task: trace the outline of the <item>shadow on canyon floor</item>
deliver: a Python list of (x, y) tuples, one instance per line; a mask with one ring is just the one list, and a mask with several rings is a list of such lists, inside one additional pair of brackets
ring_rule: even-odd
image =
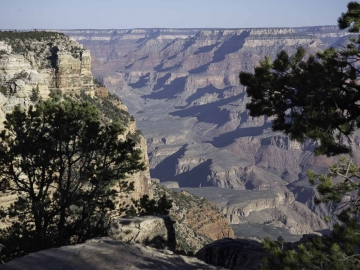
[[(163, 85), (162, 90), (154, 92), (148, 95), (144, 95), (143, 98), (156, 99), (170, 99), (174, 98), (177, 94), (181, 93), (185, 87), (186, 81), (186, 77), (175, 78), (169, 85)], [(160, 85), (156, 85), (157, 89), (161, 89)]]
[(176, 165), (178, 161), (179, 158), (184, 155), (186, 150), (186, 146), (183, 146), (183, 147), (173, 154), (167, 157), (159, 164), (154, 168), (150, 169), (150, 173), (153, 178), (159, 178), (161, 182), (170, 181), (175, 181), (177, 177), (176, 175), (175, 177), (176, 171)]
[(270, 128), (273, 125), (270, 123), (265, 123), (263, 126), (257, 127), (239, 128), (235, 130), (221, 135), (217, 137), (213, 138), (213, 141), (207, 141), (207, 143), (211, 143), (213, 146), (218, 148), (225, 147), (231, 144), (237, 139), (243, 137), (258, 136), (263, 134), (264, 129)]

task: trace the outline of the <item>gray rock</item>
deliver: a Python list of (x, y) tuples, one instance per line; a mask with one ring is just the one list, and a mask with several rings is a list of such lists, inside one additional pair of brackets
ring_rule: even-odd
[(160, 183), (160, 179), (155, 178), (151, 178), (152, 183)]
[(208, 265), (194, 257), (175, 255), (170, 251), (166, 250), (159, 250), (137, 244), (130, 244), (108, 238), (99, 238), (88, 241), (87, 243), (45, 250), (22, 257), (13, 260), (0, 266), (0, 270), (27, 270), (31, 269), (42, 270), (113, 270), (160, 269), (181, 269), (185, 270), (200, 269), (222, 269), (224, 268)]
[(287, 228), (277, 227), (271, 224), (233, 224), (231, 226), (234, 231), (236, 237), (248, 239), (260, 240), (267, 237), (273, 240), (277, 240), (280, 235), (286, 242), (295, 242), (300, 240), (304, 236), (302, 235), (292, 234)]
[(165, 187), (166, 188), (179, 188), (179, 186), (178, 182), (172, 181), (167, 181), (165, 182), (160, 182), (159, 184)]
[(155, 248), (166, 249), (174, 250), (176, 242), (175, 237), (175, 233), (173, 225), (174, 222), (171, 220), (169, 216), (161, 215), (163, 216), (147, 216), (135, 217), (123, 218), (119, 219), (112, 223), (108, 231), (108, 235), (112, 238), (116, 240), (120, 240), (129, 243), (136, 243), (145, 245), (150, 246)]
[(205, 246), (201, 250), (196, 253), (196, 257), (201, 260), (207, 263), (218, 266), (222, 266), (228, 268), (236, 270), (257, 270), (260, 266), (263, 259), (266, 255), (266, 253), (261, 246), (261, 243), (253, 240), (243, 239), (222, 239)]
[[(231, 224), (250, 224), (255, 226), (270, 225), (274, 226), (273, 235), (276, 238), (282, 235), (281, 227), (291, 235), (299, 235), (290, 241), (298, 240), (304, 234), (310, 234), (327, 229), (327, 224), (321, 218), (316, 215), (305, 205), (296, 201), (293, 194), (288, 191), (258, 190), (241, 190), (227, 189), (212, 187), (203, 187), (201, 188), (185, 188), (173, 189), (177, 191), (185, 190), (199, 197), (203, 197), (212, 202), (217, 206), (228, 219)], [(258, 235), (250, 235), (252, 237), (262, 238), (262, 233)], [(245, 237), (249, 234), (243, 234), (237, 236)]]

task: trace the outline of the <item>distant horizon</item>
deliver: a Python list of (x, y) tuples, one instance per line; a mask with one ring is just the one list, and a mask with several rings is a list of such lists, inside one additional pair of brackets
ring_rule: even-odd
[[(190, 30), (195, 30), (193, 29), (200, 30), (216, 29), (222, 30), (227, 29), (225, 30), (246, 29), (286, 29), (297, 28), (318, 27), (339, 27), (335, 24), (331, 25), (311, 25), (299, 26), (291, 27), (287, 26), (275, 27), (243, 27), (239, 28), (233, 27), (234, 28), (214, 27), (209, 27), (205, 28), (201, 27), (181, 28), (173, 27), (147, 27), (125, 28), (43, 28), (21, 29), (17, 28), (11, 29), (0, 29), (0, 31), (31, 31), (35, 30), (42, 31), (63, 30), (134, 30), (139, 29), (137, 30), (158, 29), (158, 30), (165, 29), (169, 29)], [(339, 31), (347, 31), (345, 30), (340, 30), (339, 28)]]
[(71, 0), (0, 0), (0, 28), (10, 30), (49, 29), (140, 29), (144, 28), (151, 29), (195, 29), (234, 29), (257, 28), (290, 28), (311, 26), (336, 25), (338, 18), (342, 12), (346, 12), (348, 0), (304, 0), (300, 1), (278, 0), (274, 1), (264, 0), (181, 0), (107, 0), (103, 1)]

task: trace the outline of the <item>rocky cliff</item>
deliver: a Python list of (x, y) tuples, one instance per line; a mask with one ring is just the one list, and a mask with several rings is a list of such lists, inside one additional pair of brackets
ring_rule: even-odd
[[(126, 178), (134, 183), (134, 191), (130, 195), (132, 199), (139, 200), (144, 194), (157, 199), (165, 193), (174, 202), (171, 211), (171, 217), (175, 222), (175, 232), (177, 236), (177, 246), (180, 251), (189, 254), (194, 254), (207, 243), (226, 237), (234, 237), (234, 232), (215, 205), (203, 199), (197, 198), (189, 193), (177, 195), (177, 194), (151, 184), (146, 141), (136, 126), (134, 118), (128, 113), (127, 108), (116, 95), (112, 94), (97, 81), (93, 79), (91, 68), (91, 59), (90, 52), (72, 38), (54, 32), (16, 33), (0, 32), (0, 108), (1, 124), (3, 124), (6, 113), (11, 111), (15, 106), (19, 105), (25, 108), (34, 104), (41, 98), (47, 99), (52, 91), (60, 92), (73, 98), (89, 102), (98, 108), (102, 116), (102, 121), (107, 122), (115, 118), (119, 118), (125, 128), (123, 139), (130, 138), (136, 142), (137, 147), (142, 148), (143, 161), (146, 166), (146, 170), (135, 174)], [(13, 202), (17, 195), (16, 194), (0, 198), (0, 206), (4, 206)], [(0, 222), (0, 228), (8, 225), (6, 218)], [(125, 200), (127, 204), (129, 197)], [(168, 40), (174, 37), (167, 37)]]
[(188, 254), (194, 254), (205, 245), (213, 241), (225, 238), (234, 238), (234, 230), (229, 226), (229, 222), (223, 217), (223, 213), (212, 203), (200, 196), (196, 196), (184, 190), (179, 192), (175, 192), (161, 186), (153, 179), (154, 198), (159, 198), (165, 195), (168, 199), (172, 200), (172, 207), (169, 214), (174, 223), (177, 246), (177, 250), (183, 251)]
[[(235, 232), (236, 236), (243, 238), (254, 238), (261, 239), (266, 236), (275, 239), (279, 236), (275, 233), (281, 233), (282, 237), (288, 241), (296, 241), (300, 239), (303, 234), (313, 234), (317, 231), (321, 231), (328, 228), (327, 224), (318, 216), (302, 203), (296, 201), (292, 192), (288, 191), (283, 192), (270, 190), (259, 191), (227, 189), (212, 187), (202, 187), (200, 188), (178, 188), (177, 191), (185, 190), (197, 196), (205, 198), (215, 204), (221, 211), (228, 220)], [(279, 228), (277, 232), (270, 232), (269, 227), (274, 227)], [(267, 236), (258, 231), (268, 231)]]
[[(247, 99), (244, 89), (238, 82), (239, 71), (251, 71), (267, 55), (274, 59), (280, 50), (285, 50), (291, 54), (300, 46), (304, 47), (309, 54), (322, 50), (345, 38), (346, 32), (340, 31), (334, 26), (321, 26), (317, 27), (241, 29), (145, 29), (123, 30), (66, 30), (65, 33), (72, 36), (89, 49), (93, 57), (92, 66), (94, 76), (104, 82), (110, 89), (118, 94), (135, 117), (148, 142), (148, 146), (151, 175), (163, 181), (177, 181), (181, 187), (211, 186), (243, 190), (273, 190), (277, 192), (293, 192), (296, 203), (286, 203), (283, 210), (269, 210), (266, 214), (270, 220), (279, 220), (279, 226), (286, 226), (287, 218), (280, 217), (296, 214), (295, 222), (307, 222), (303, 219), (298, 220), (298, 216), (307, 216), (313, 220), (307, 209), (311, 209), (317, 217), (322, 218), (330, 213), (327, 206), (318, 207), (311, 203), (316, 191), (308, 185), (305, 172), (310, 169), (323, 173), (332, 160), (325, 157), (317, 157), (313, 156), (314, 143), (310, 141), (302, 144), (291, 141), (288, 137), (271, 131), (271, 119), (264, 117), (256, 118), (250, 117), (245, 107)], [(358, 160), (359, 139), (355, 135), (353, 148), (355, 160)], [(324, 224), (294, 230), (296, 231), (317, 230), (323, 228)], [(263, 214), (265, 210), (259, 208), (259, 214)]]
[[(116, 107), (126, 129), (124, 137), (129, 136), (136, 139), (137, 147), (141, 148), (143, 153), (143, 160), (147, 169), (131, 176), (127, 179), (134, 182), (135, 189), (131, 196), (136, 200), (146, 194), (152, 197), (152, 193), (146, 142), (142, 136), (137, 130), (135, 121), (130, 116), (125, 105), (121, 103), (119, 99), (108, 95), (108, 90), (95, 84), (91, 70), (91, 59), (90, 52), (72, 38), (58, 33), (34, 32), (0, 32), (0, 115), (1, 129), (5, 118), (5, 114), (11, 111), (15, 106), (19, 105), (25, 108), (37, 102), (39, 98), (47, 99), (52, 90), (59, 91), (63, 94), (78, 95), (84, 95), (97, 105), (104, 104), (111, 105), (115, 114)], [(0, 204), (9, 204), (15, 198), (11, 197), (0, 197)], [(102, 111), (104, 117), (108, 117), (107, 112)]]
[[(300, 145), (291, 141), (285, 136), (269, 131), (271, 119), (250, 117), (245, 109), (246, 99), (243, 88), (238, 82), (238, 71), (251, 71), (266, 54), (274, 58), (279, 51), (284, 49), (291, 53), (295, 52), (297, 47), (304, 46), (310, 54), (327, 47), (346, 34), (331, 26), (325, 27), (254, 29), (191, 29), (187, 30), (169, 29), (101, 30), (70, 30), (65, 32), (77, 39), (93, 53), (93, 73), (110, 88), (120, 95), (135, 116), (141, 129), (148, 141), (150, 163), (152, 176), (165, 181), (177, 181), (183, 186), (211, 185), (240, 189), (274, 189), (276, 185), (272, 185), (263, 177), (270, 171), (280, 184), (283, 180), (287, 183), (302, 178), (304, 170), (316, 163), (311, 153), (313, 147), (311, 143)], [(186, 179), (195, 179), (190, 184)], [(253, 180), (256, 173), (257, 181)]]

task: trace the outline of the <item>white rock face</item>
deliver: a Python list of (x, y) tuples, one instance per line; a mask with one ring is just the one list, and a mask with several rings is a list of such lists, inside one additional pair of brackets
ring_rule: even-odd
[(2, 41), (0, 41), (0, 51), (5, 51), (7, 53), (11, 53), (11, 46)]
[(19, 105), (25, 108), (33, 104), (30, 99), (33, 89), (38, 89), (40, 96), (44, 99), (48, 98), (49, 93), (49, 83), (39, 71), (32, 67), (31, 62), (23, 55), (15, 54), (0, 55), (0, 86), (7, 87), (7, 94), (5, 95), (1, 94), (0, 101), (1, 110), (0, 111), (0, 129), (3, 128), (3, 123), (5, 119), (5, 114), (12, 111), (15, 106)]
[(0, 78), (4, 80), (8, 80), (14, 77), (15, 74), (18, 74), (22, 72), (30, 73), (32, 69), (30, 62), (26, 60), (24, 56), (22, 55), (16, 54), (12, 54), (10, 55), (2, 55), (0, 58)]
[[(50, 90), (60, 91), (64, 94), (79, 94), (83, 91), (92, 96), (100, 89), (95, 86), (91, 70), (91, 57), (90, 52), (84, 49), (82, 45), (78, 43), (72, 38), (55, 34), (52, 38), (39, 40), (27, 39), (18, 42), (24, 46), (19, 49), (19, 54), (12, 53), (0, 55), (0, 130), (4, 128), (5, 114), (11, 112), (18, 104), (25, 109), (37, 102), (31, 99), (35, 89), (38, 90), (41, 98), (45, 100), (49, 97)], [(146, 194), (151, 198), (152, 194), (150, 187), (150, 174), (148, 169), (147, 170), (131, 175), (127, 179), (134, 183), (134, 191), (130, 196), (136, 200)], [(145, 140), (141, 135), (138, 147), (142, 149), (142, 159), (146, 167), (149, 167)], [(132, 133), (136, 131), (136, 126), (135, 122), (131, 121), (125, 133)], [(127, 110), (126, 106), (119, 101), (116, 106), (123, 110)], [(0, 48), (11, 48), (4, 42), (0, 42)], [(104, 88), (104, 93), (108, 94), (108, 90)], [(6, 40), (6, 42), (14, 42), (14, 40)]]

